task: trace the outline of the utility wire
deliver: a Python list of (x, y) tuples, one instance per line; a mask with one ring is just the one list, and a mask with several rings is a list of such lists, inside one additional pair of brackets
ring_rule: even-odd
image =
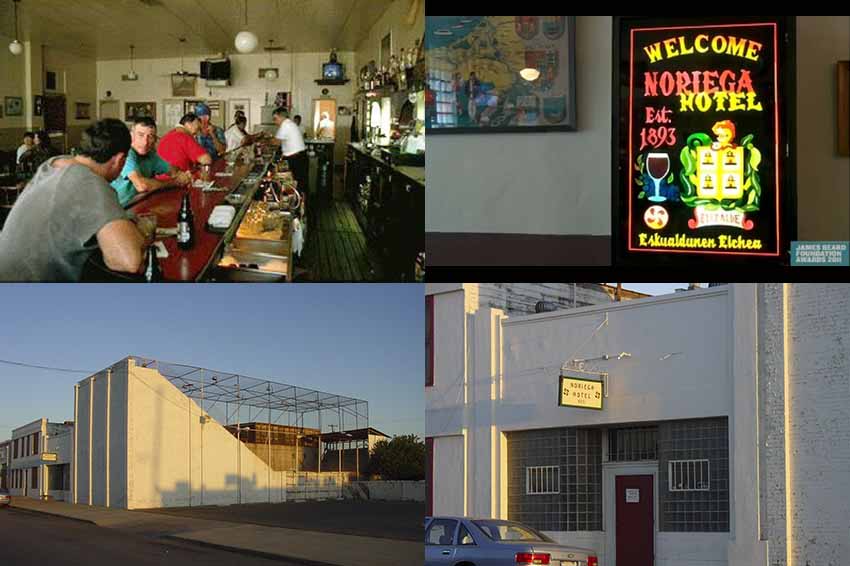
[(20, 362), (5, 360), (0, 359), (0, 364), (12, 365), (17, 366), (31, 368), (65, 372), (72, 373), (79, 373), (92, 374), (97, 373), (96, 371), (84, 370), (78, 370), (66, 368), (61, 368), (37, 365), (29, 364)]

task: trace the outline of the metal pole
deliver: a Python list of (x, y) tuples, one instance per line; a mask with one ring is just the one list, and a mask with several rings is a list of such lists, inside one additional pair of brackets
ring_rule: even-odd
[(111, 368), (107, 370), (107, 395), (106, 418), (106, 508), (110, 507), (110, 436), (110, 421), (111, 389)]
[(93, 390), (96, 376), (92, 376), (89, 386), (90, 392), (89, 426), (89, 435), (88, 442), (89, 440), (88, 455), (89, 459), (88, 474), (88, 485), (89, 489), (88, 494), (88, 505), (92, 506), (92, 431), (93, 417), (92, 419), (93, 411)]
[(268, 402), (268, 421), (267, 426), (268, 466), (267, 470), (268, 480), (268, 502), (271, 503), (271, 498), (270, 494), (271, 486), (270, 474), (271, 468), (271, 453), (270, 448), (271, 428), (271, 397), (270, 399), (271, 392), (270, 385), (267, 385), (267, 390), (269, 395)]
[(186, 395), (187, 401), (187, 423), (188, 427), (187, 432), (187, 438), (188, 448), (187, 452), (188, 470), (188, 506), (191, 507), (192, 493), (192, 479), (191, 456), (191, 431), (192, 427), (191, 410), (192, 401), (190, 395), (193, 390), (189, 389)]
[(318, 411), (319, 434), (318, 439), (318, 465), (317, 469), (320, 478), (321, 471), (322, 449), (322, 441), (321, 437), (322, 433), (321, 412), (321, 407)]
[(241, 487), (242, 483), (241, 472), (241, 432), (240, 417), (241, 403), (239, 377), (237, 374), (237, 450), (237, 477), (239, 478), (238, 485), (238, 490), (237, 494), (238, 498), (238, 503), (241, 503)]
[[(339, 498), (342, 499), (342, 481), (341, 460), (342, 450), (341, 435), (340, 439), (337, 443), (338, 458), (339, 462), (338, 467), (338, 476), (337, 480), (339, 485)], [(338, 410), (339, 430), (339, 434), (342, 435), (342, 423), (341, 410), (339, 404), (339, 398), (338, 401)]]
[(78, 434), (79, 422), (78, 418), (79, 390), (79, 383), (74, 385), (74, 420), (74, 454), (72, 462), (73, 474), (72, 499), (73, 503), (77, 504), (78, 491), (77, 486), (77, 473), (78, 451)]
[(200, 472), (200, 480), (201, 484), (200, 489), (200, 504), (203, 505), (204, 493), (204, 479), (203, 475), (204, 469), (204, 435), (206, 419), (205, 403), (204, 398), (204, 377), (203, 370), (201, 370), (201, 388), (202, 408), (200, 434), (201, 439), (200, 446), (200, 457), (201, 461)]

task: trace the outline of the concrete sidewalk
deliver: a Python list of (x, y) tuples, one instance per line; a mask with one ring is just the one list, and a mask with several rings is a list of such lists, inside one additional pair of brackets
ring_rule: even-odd
[(313, 565), (342, 566), (411, 566), (423, 563), (424, 547), (422, 543), (262, 526), (165, 515), (161, 514), (21, 498), (13, 498), (12, 507), (32, 512), (43, 513), (83, 521), (137, 535), (172, 538), (248, 554), (289, 560)]

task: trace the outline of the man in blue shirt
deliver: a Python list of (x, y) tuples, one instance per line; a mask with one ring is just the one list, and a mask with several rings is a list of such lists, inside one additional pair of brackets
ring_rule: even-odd
[[(119, 176), (111, 184), (117, 194), (121, 206), (126, 206), (139, 194), (176, 186), (189, 185), (192, 180), (191, 174), (187, 172), (181, 172), (160, 158), (155, 149), (157, 138), (156, 124), (151, 118), (141, 117), (136, 119), (131, 129), (131, 148), (127, 156), (126, 162)], [(157, 176), (168, 176), (163, 180), (157, 180)]]
[(198, 143), (207, 151), (214, 161), (220, 158), (226, 151), (227, 142), (224, 131), (210, 122), (211, 111), (208, 105), (204, 103), (198, 103), (195, 108), (195, 114), (201, 119), (201, 129), (197, 137)]

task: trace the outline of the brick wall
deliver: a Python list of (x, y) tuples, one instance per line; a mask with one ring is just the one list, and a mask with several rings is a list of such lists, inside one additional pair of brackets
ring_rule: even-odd
[[(769, 566), (842, 566), (850, 564), (850, 506), (847, 502), (850, 491), (850, 284), (796, 284), (792, 285), (761, 285), (759, 289), (759, 368), (762, 538), (770, 541)], [(786, 487), (786, 465), (789, 473)]]
[(823, 285), (802, 284), (789, 287), (788, 314), (788, 388), (791, 498), (792, 530), (789, 534), (792, 560), (788, 566), (842, 566), (850, 564), (850, 439), (850, 285), (842, 284)]

